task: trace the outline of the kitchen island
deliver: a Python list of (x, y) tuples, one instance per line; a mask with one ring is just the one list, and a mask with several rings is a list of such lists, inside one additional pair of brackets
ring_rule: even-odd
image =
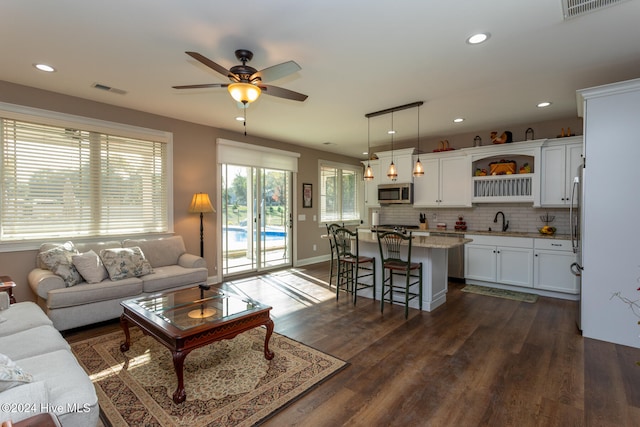
[[(412, 247), (412, 262), (423, 262), (423, 299), (422, 310), (431, 311), (445, 303), (448, 286), (448, 249), (463, 245), (473, 241), (462, 236), (413, 236)], [(382, 265), (376, 233), (369, 230), (359, 229), (359, 237), (360, 255), (374, 257), (376, 261), (376, 279), (375, 288), (377, 297), (382, 295), (381, 285), (382, 281)], [(371, 288), (361, 290), (358, 295), (373, 298), (373, 292)], [(408, 304), (413, 308), (419, 308), (418, 300), (413, 300)], [(406, 247), (401, 256), (406, 257)]]

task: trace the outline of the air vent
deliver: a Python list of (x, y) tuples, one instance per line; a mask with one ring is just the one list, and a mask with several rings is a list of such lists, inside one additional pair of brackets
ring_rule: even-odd
[(564, 19), (566, 20), (580, 16), (623, 2), (628, 0), (561, 0), (563, 9)]
[(94, 88), (118, 94), (123, 95), (127, 93), (126, 91), (108, 86), (103, 84), (97, 83), (95, 83), (91, 86), (94, 87)]

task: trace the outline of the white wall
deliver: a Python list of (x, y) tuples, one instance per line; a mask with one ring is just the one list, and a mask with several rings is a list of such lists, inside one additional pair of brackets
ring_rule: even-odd
[(582, 304), (583, 336), (640, 348), (640, 329), (639, 320), (623, 302), (611, 296), (617, 291), (634, 300), (640, 299), (639, 283), (640, 271), (640, 228), (638, 222), (640, 205), (640, 79), (629, 82), (591, 89), (584, 92), (585, 100), (585, 147), (586, 161), (583, 204), (584, 208)]

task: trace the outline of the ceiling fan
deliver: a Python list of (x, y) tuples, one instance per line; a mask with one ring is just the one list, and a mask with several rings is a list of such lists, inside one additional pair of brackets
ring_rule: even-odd
[(263, 82), (273, 81), (289, 75), (302, 69), (295, 61), (289, 61), (263, 69), (259, 71), (246, 64), (253, 58), (253, 53), (245, 49), (235, 50), (235, 56), (243, 64), (234, 66), (229, 70), (200, 54), (196, 52), (185, 52), (185, 53), (208, 67), (229, 78), (231, 83), (220, 83), (172, 86), (176, 89), (186, 89), (220, 87), (227, 87), (230, 94), (236, 101), (246, 104), (255, 101), (260, 95), (262, 91), (269, 95), (297, 101), (303, 101), (307, 100), (307, 95), (279, 87), (265, 84)]

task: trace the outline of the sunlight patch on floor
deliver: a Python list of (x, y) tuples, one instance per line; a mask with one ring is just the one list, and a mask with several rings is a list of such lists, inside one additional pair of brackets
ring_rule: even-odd
[(244, 279), (225, 281), (225, 285), (232, 287), (241, 293), (262, 303), (273, 307), (272, 312), (273, 316), (281, 316), (328, 301), (335, 298), (335, 290), (328, 287), (328, 283), (317, 279), (297, 269), (289, 269)]

